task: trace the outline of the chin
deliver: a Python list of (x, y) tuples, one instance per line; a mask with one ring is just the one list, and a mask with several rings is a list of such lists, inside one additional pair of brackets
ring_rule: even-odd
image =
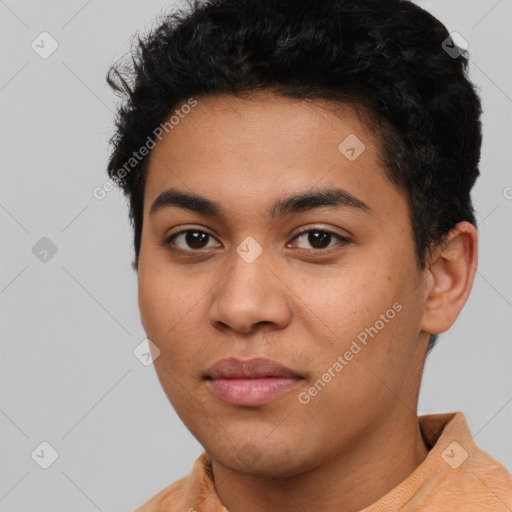
[(257, 446), (249, 440), (239, 448), (234, 446), (225, 447), (226, 449), (207, 450), (211, 457), (215, 459), (219, 464), (230, 470), (238, 473), (249, 474), (256, 476), (276, 478), (286, 478), (293, 477), (314, 468), (317, 464), (314, 463), (311, 458), (307, 459), (302, 446), (300, 449), (293, 447), (271, 445)]

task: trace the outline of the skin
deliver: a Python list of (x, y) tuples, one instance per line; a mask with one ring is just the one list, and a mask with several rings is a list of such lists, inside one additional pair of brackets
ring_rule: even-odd
[[(348, 105), (339, 105), (336, 113), (319, 100), (311, 102), (255, 94), (245, 98), (222, 95), (198, 97), (198, 103), (152, 150), (145, 188), (143, 229), (138, 274), (140, 313), (145, 332), (161, 352), (154, 363), (160, 382), (178, 415), (211, 457), (217, 494), (230, 512), (279, 511), (293, 507), (310, 511), (357, 511), (373, 503), (410, 475), (428, 454), (417, 422), (417, 401), (429, 335), (445, 331), (454, 322), (469, 295), (476, 268), (477, 237), (475, 228), (465, 221), (457, 225), (427, 259), (427, 268), (418, 269), (406, 192), (390, 182), (379, 163), (379, 148), (371, 133)], [(240, 407), (224, 403), (210, 392), (203, 375), (213, 363), (230, 355), (241, 359), (268, 357), (292, 369), (304, 377), (297, 387), (267, 404), (256, 407)], [(266, 209), (284, 195), (325, 187), (342, 188), (370, 207), (370, 212), (348, 207), (321, 207), (270, 220)], [(347, 351), (360, 333), (374, 324), (397, 302), (403, 307), (306, 405), (297, 400)], [(150, 214), (150, 207), (160, 193), (171, 187), (220, 202), (227, 216), (224, 220), (173, 206)], [(338, 150), (340, 142), (353, 133), (367, 146), (364, 152), (352, 162)], [(248, 237), (255, 238), (263, 252), (250, 264), (235, 249)], [(334, 232), (350, 240), (343, 244), (333, 236), (319, 246), (306, 233), (297, 238), (297, 228)], [(190, 246), (184, 234), (167, 243), (168, 237), (181, 229), (202, 230), (212, 235)], [(254, 460), (242, 457), (249, 450)]]

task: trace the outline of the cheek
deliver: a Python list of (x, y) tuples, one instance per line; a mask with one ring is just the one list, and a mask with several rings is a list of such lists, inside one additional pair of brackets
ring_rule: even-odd
[[(197, 334), (197, 326), (204, 324), (204, 301), (207, 289), (198, 282), (170, 272), (161, 272), (148, 267), (144, 267), (139, 276), (139, 286), (138, 290), (141, 321), (148, 338), (157, 345), (161, 352), (159, 360), (160, 366), (164, 364), (170, 368), (183, 367), (193, 361), (195, 356), (201, 349), (202, 339)], [(145, 268), (152, 269), (145, 272)]]
[(139, 271), (138, 300), (141, 319), (144, 329), (149, 338), (163, 350), (173, 336), (181, 327), (180, 323), (186, 321), (187, 315), (193, 308), (192, 298), (182, 291), (184, 287), (182, 287), (177, 279), (167, 273), (160, 272), (153, 270), (147, 272), (144, 268)]
[(170, 323), (172, 312), (175, 311), (172, 301), (172, 296), (169, 292), (169, 288), (164, 279), (160, 279), (154, 274), (143, 273), (139, 270), (138, 298), (141, 320), (145, 330), (149, 338), (159, 345), (161, 344), (156, 341), (161, 341), (167, 327), (168, 330), (172, 324)]
[(381, 274), (374, 274), (369, 270), (354, 267), (349, 270), (340, 272), (321, 287), (313, 291), (311, 286), (304, 286), (304, 301), (309, 307), (329, 329), (330, 335), (337, 339), (347, 342), (358, 334), (361, 330), (374, 324), (380, 314), (385, 312), (397, 299), (397, 291), (387, 283), (381, 283), (382, 278)]
[[(197, 352), (199, 340), (187, 334), (187, 322), (190, 322), (193, 314), (194, 296), (179, 291), (180, 286), (179, 282), (160, 272), (151, 271), (139, 273), (139, 305), (141, 321), (147, 336), (160, 350), (159, 356), (154, 360), (154, 367), (163, 389), (171, 403), (181, 417), (186, 419), (189, 406), (187, 402), (190, 398), (184, 387), (184, 382), (187, 381), (186, 389), (190, 390), (190, 377)], [(174, 282), (172, 286), (168, 283)]]
[[(404, 360), (410, 357), (414, 346), (411, 342), (417, 334), (417, 317), (413, 294), (411, 296), (409, 282), (397, 266), (393, 268), (388, 262), (388, 266), (371, 264), (352, 269), (337, 276), (321, 291), (309, 292), (307, 304), (308, 308), (318, 314), (319, 321), (315, 322), (320, 330), (328, 333), (329, 343), (321, 343), (316, 352), (317, 372), (326, 372), (341, 355), (348, 362), (343, 371), (344, 379), (350, 377), (350, 382), (363, 382), (375, 391), (365, 374), (372, 369), (379, 374), (383, 372), (387, 375), (392, 375), (391, 381), (400, 380), (400, 371), (405, 367)], [(325, 339), (318, 335), (319, 340)]]

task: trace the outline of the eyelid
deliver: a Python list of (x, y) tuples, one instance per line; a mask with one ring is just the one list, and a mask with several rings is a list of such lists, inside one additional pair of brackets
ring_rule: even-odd
[(326, 257), (341, 250), (341, 248), (348, 244), (352, 243), (352, 240), (348, 237), (340, 234), (324, 226), (316, 226), (307, 226), (298, 228), (296, 235), (292, 238), (291, 242), (305, 233), (317, 231), (327, 233), (338, 240), (338, 243), (333, 246), (323, 249), (308, 249), (298, 248), (297, 251), (309, 257)]
[(347, 236), (338, 233), (331, 228), (326, 226), (318, 225), (309, 225), (301, 227), (296, 230), (297, 233), (294, 238), (298, 235), (302, 234), (306, 232), (315, 231), (319, 231), (329, 233), (340, 237), (347, 240), (353, 235), (347, 233)]

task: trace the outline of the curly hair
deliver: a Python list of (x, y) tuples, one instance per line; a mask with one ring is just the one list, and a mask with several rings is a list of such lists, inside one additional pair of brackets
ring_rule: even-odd
[[(131, 54), (131, 63), (117, 62), (107, 72), (107, 82), (123, 100), (117, 111), (116, 132), (111, 139), (112, 150), (107, 173), (123, 190), (129, 201), (129, 213), (134, 232), (135, 267), (139, 257), (143, 216), (144, 183), (150, 155), (138, 159), (127, 173), (126, 166), (136, 150), (145, 144), (178, 104), (194, 96), (222, 93), (238, 95), (264, 90), (289, 98), (328, 100), (352, 105), (364, 113), (365, 122), (378, 134), (383, 165), (389, 179), (407, 192), (418, 267), (424, 268), (426, 255), (460, 220), (476, 224), (470, 193), (478, 175), (481, 144), (481, 103), (475, 88), (467, 77), (468, 54), (456, 46), (445, 26), (433, 16), (408, 0), (317, 0), (187, 0), (187, 6), (164, 16), (156, 27), (143, 37), (138, 36)], [(437, 337), (430, 336), (429, 352)], [(447, 42), (456, 52), (445, 51)]]

